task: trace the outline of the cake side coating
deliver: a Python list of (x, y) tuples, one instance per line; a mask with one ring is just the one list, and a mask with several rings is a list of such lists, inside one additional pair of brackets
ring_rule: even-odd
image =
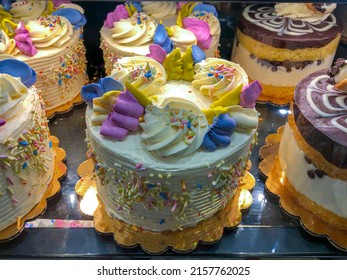
[[(8, 61), (1, 61), (0, 80), (1, 88), (0, 97), (0, 209), (0, 231), (17, 222), (17, 219), (26, 215), (41, 199), (53, 177), (54, 167), (54, 152), (51, 148), (51, 144), (49, 138), (49, 131), (42, 100), (38, 94), (36, 88), (32, 86), (35, 76), (30, 68), (21, 67), (22, 62), (12, 60), (6, 65)], [(16, 72), (20, 78), (14, 77), (7, 74), (2, 74), (8, 70)], [(27, 88), (21, 81), (24, 82), (30, 86)], [(20, 74), (26, 72), (23, 76)]]

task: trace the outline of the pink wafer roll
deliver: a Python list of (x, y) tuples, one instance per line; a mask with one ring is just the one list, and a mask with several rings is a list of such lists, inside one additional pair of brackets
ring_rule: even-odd
[(139, 119), (124, 115), (114, 111), (114, 112), (111, 113), (111, 119), (114, 123), (116, 125), (129, 130), (132, 131), (136, 130), (138, 126), (139, 122)]
[(130, 117), (137, 118), (137, 119), (143, 115), (144, 111), (144, 107), (139, 104), (140, 103), (134, 102), (130, 102), (127, 100), (122, 98), (118, 98), (113, 108), (115, 109), (113, 110), (119, 113)]
[(110, 114), (109, 117), (103, 122), (100, 130), (100, 134), (104, 136), (110, 137), (118, 141), (120, 141), (124, 140), (127, 135), (129, 131), (128, 130), (121, 127), (115, 125), (110, 118)]

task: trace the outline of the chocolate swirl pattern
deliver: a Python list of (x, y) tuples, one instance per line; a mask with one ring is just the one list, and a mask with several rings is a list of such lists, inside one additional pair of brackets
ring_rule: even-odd
[(320, 71), (312, 77), (306, 78), (301, 82), (305, 85), (302, 89), (306, 88), (306, 95), (303, 91), (296, 95), (295, 101), (306, 119), (325, 135), (333, 140), (343, 146), (347, 146), (347, 92), (336, 89), (332, 85), (327, 82), (329, 78), (325, 71)]
[[(243, 14), (244, 20), (240, 23), (245, 27), (240, 31), (253, 34), (247, 34), (262, 42), (270, 44), (275, 47), (281, 48), (285, 47), (292, 49), (296, 49), (296, 41), (300, 41), (300, 45), (304, 44), (304, 47), (320, 47), (327, 44), (331, 39), (331, 34), (336, 34), (335, 30), (341, 31), (342, 29), (335, 16), (331, 14), (323, 21), (319, 20), (311, 22), (283, 17), (277, 15), (273, 6), (253, 5), (249, 5), (244, 9)], [(292, 39), (292, 43), (285, 46), (280, 41), (283, 37)], [(263, 30), (261, 34), (259, 31), (263, 29), (274, 38), (272, 42), (266, 42), (267, 38)], [(313, 35), (319, 33), (320, 33), (319, 40), (317, 40), (317, 36), (313, 37)], [(251, 25), (256, 28), (250, 28)], [(305, 38), (305, 42), (301, 41)]]

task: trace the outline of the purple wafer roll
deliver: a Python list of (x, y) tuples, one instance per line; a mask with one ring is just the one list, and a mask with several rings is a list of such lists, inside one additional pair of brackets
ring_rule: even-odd
[(116, 125), (129, 130), (132, 131), (136, 130), (138, 126), (139, 122), (139, 119), (124, 115), (114, 111), (114, 112), (111, 113), (111, 119), (114, 123)]

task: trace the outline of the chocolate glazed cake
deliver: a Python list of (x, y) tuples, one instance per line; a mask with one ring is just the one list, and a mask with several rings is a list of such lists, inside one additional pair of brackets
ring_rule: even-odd
[(283, 174), (284, 185), (298, 204), (311, 212), (323, 221), (336, 228), (347, 232), (347, 85), (347, 62), (343, 59), (338, 59), (334, 66), (328, 71), (324, 70), (313, 73), (302, 80), (296, 88), (293, 105), (293, 114), (288, 116), (288, 122), (285, 127), (280, 145), (278, 157)]
[[(311, 10), (307, 8), (309, 4), (298, 4), (256, 5), (249, 5), (244, 9), (237, 27), (232, 54), (232, 60), (238, 63), (245, 69), (252, 80), (258, 79), (263, 84), (263, 91), (260, 100), (267, 101), (273, 101), (277, 104), (289, 103), (293, 96), (295, 86), (302, 78), (318, 70), (327, 69), (331, 66), (341, 36), (342, 24), (331, 12), (336, 4), (311, 4)], [(302, 14), (296, 14), (299, 8)], [(305, 9), (309, 11), (304, 15)]]

